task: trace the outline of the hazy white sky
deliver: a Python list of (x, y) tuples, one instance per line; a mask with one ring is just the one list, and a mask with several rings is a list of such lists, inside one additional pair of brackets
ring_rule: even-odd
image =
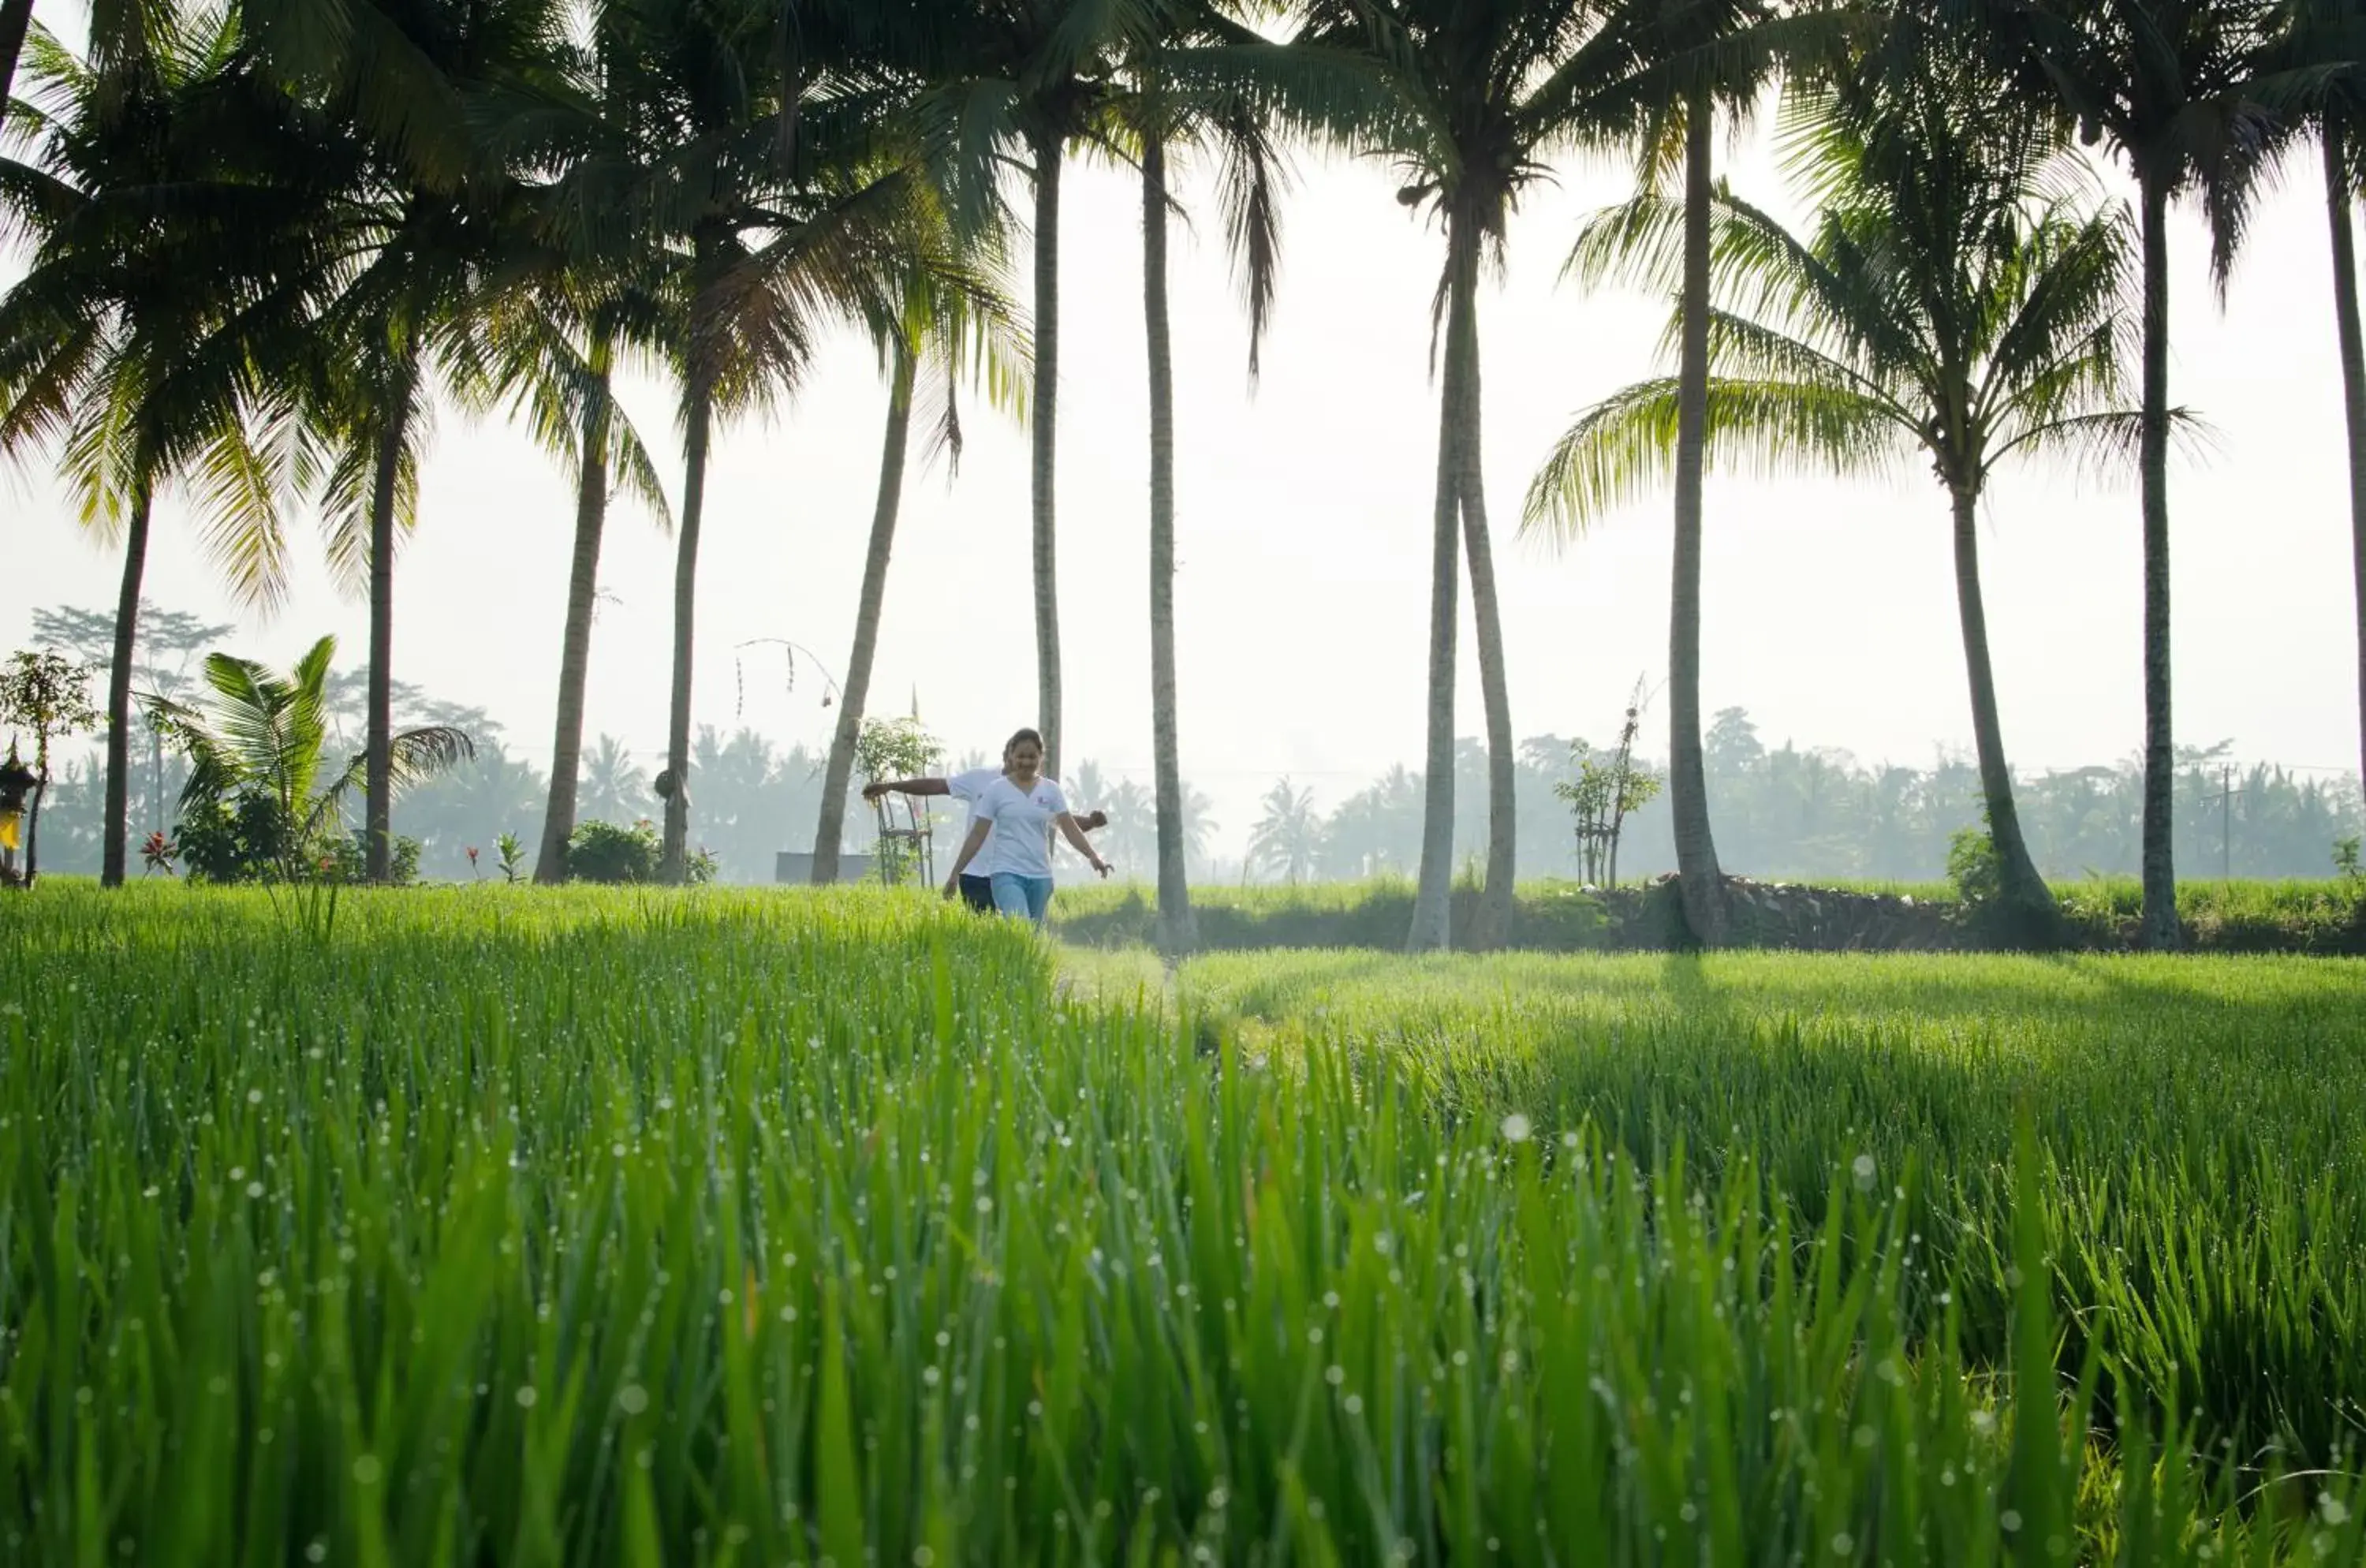
[[(1235, 845), (1276, 774), (1313, 786), (1323, 808), (1423, 748), (1427, 547), (1436, 422), (1427, 323), (1442, 239), (1396, 203), (1386, 166), (1305, 160), (1287, 213), (1283, 294), (1254, 396), (1245, 376), (1245, 330), (1204, 186), (1185, 185), (1200, 229), (1176, 234), (1173, 282), (1178, 437), (1181, 729), (1186, 773), (1214, 798), (1225, 844)], [(2199, 222), (2178, 218), (2173, 394), (2214, 423), (2218, 448), (2173, 475), (2178, 738), (2295, 765), (2356, 767), (2355, 620), (2325, 220), (2310, 161), (2265, 208), (2223, 314), (2211, 295)], [(1887, 484), (1712, 478), (1706, 556), (1704, 702), (1749, 707), (1765, 736), (1917, 764), (1970, 739), (1943, 495), (1919, 467)], [(1665, 673), (1669, 501), (1652, 499), (1559, 557), (1516, 536), (1524, 485), (1573, 410), (1654, 370), (1665, 302), (1624, 293), (1583, 297), (1556, 277), (1582, 215), (1627, 191), (1624, 169), (1599, 165), (1536, 190), (1515, 220), (1508, 273), (1482, 294), (1487, 479), (1504, 592), (1516, 731), (1608, 736), (1635, 677)], [(1137, 185), (1129, 172), (1072, 165), (1065, 205), (1059, 504), (1068, 755), (1147, 779), (1150, 758), (1146, 613), (1146, 400)], [(701, 581), (695, 716), (727, 728), (737, 719), (734, 643), (793, 637), (842, 673), (874, 490), (885, 393), (870, 348), (851, 333), (835, 343), (792, 409), (723, 434), (713, 467)], [(573, 504), (565, 478), (517, 431), (443, 412), (424, 475), (420, 531), (400, 562), (396, 674), (441, 696), (490, 707), (521, 751), (546, 762)], [(2023, 771), (2119, 760), (2140, 745), (2140, 584), (2136, 492), (2043, 470), (2008, 474), (1990, 495), (1983, 558), (2008, 749)], [(956, 750), (986, 749), (1035, 716), (1025, 431), (975, 407), (960, 478), (914, 471), (898, 536), (872, 705), (899, 712), (912, 701)], [(635, 510), (611, 518), (591, 681), (590, 721), (653, 760), (665, 735), (672, 544)], [(240, 649), (281, 661), (329, 630), (352, 666), (366, 658), (365, 610), (328, 586), (308, 516), (292, 603), (269, 622), (239, 615), (202, 566), (176, 497), (160, 505), (148, 596), (243, 625)], [(0, 646), (23, 644), (36, 606), (113, 605), (120, 557), (93, 545), (38, 463), (8, 480), (10, 568), (0, 575)], [(744, 720), (782, 740), (825, 744), (830, 717), (809, 674), (784, 695), (776, 655), (750, 661)], [(680, 493), (670, 393), (648, 384), (629, 395)], [(1763, 136), (1730, 161), (1737, 187), (1763, 200), (1781, 192)], [(1482, 729), (1466, 601), (1459, 728)], [(804, 847), (810, 824), (783, 824), (783, 844)]]

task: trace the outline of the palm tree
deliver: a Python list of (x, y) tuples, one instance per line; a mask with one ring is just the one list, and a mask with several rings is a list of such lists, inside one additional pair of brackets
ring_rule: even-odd
[[(576, 492), (576, 521), (564, 619), (550, 777), (534, 877), (545, 885), (564, 882), (580, 784), (584, 706), (602, 546), (613, 490), (620, 487), (647, 504), (664, 528), (671, 528), (671, 513), (648, 447), (614, 397), (614, 380), (621, 359), (651, 351), (663, 335), (665, 270), (643, 215), (611, 191), (589, 193), (603, 207), (601, 221), (573, 222), (567, 203), (587, 195), (565, 175), (536, 193), (541, 211), (528, 214), (546, 250), (520, 257), (504, 287), (490, 291), (479, 330), (465, 338), (458, 388), (480, 404), (506, 401), (543, 446), (569, 469)], [(555, 91), (539, 136), (553, 164), (614, 174), (624, 163), (634, 111), (595, 51), (584, 51), (569, 71), (572, 91)]]
[(999, 176), (1008, 162), (1022, 161), (1032, 189), (1031, 557), (1038, 660), (1037, 727), (1044, 737), (1044, 772), (1057, 777), (1062, 744), (1062, 672), (1057, 607), (1056, 502), (1062, 178), (1068, 147), (1080, 140), (1108, 141), (1110, 77), (1117, 51), (1154, 0), (955, 0), (940, 7), (942, 24), (930, 46), (928, 118), (935, 126), (941, 182), (950, 195), (955, 225), (965, 231), (981, 225), (999, 205)]
[(1700, 605), (1710, 257), (1708, 253), (1714, 165), (1713, 129), (1717, 111), (1747, 114), (1786, 57), (1828, 49), (1852, 14), (1846, 8), (1818, 6), (1781, 13), (1767, 0), (1632, 0), (1628, 7), (1642, 36), (1641, 51), (1659, 64), (1660, 82), (1643, 141), (1643, 176), (1648, 186), (1681, 161), (1684, 220), (1680, 288), (1679, 412), (1674, 481), (1669, 675), (1670, 705), (1669, 792), (1684, 914), (1696, 939), (1712, 946), (1723, 941), (1728, 922), (1727, 899), (1708, 813), (1700, 722)]
[(1284, 125), (1335, 140), (1382, 110), (1363, 91), (1369, 79), (1354, 57), (1306, 43), (1276, 44), (1240, 27), (1209, 0), (1168, 0), (1155, 6), (1126, 40), (1128, 89), (1115, 108), (1140, 148), (1150, 426), (1150, 616), (1155, 794), (1157, 801), (1160, 945), (1171, 954), (1196, 947), (1184, 840), (1174, 606), (1176, 488), (1172, 361), (1167, 273), (1170, 148), (1203, 144), (1216, 152), (1226, 236), (1249, 317), (1249, 373), (1256, 381), (1262, 333), (1273, 302), (1279, 259), (1279, 195), (1284, 173), (1274, 132)]
[(1482, 471), (1482, 406), (1476, 310), (1480, 270), (1501, 253), (1511, 211), (1556, 149), (1617, 139), (1634, 129), (1650, 89), (1645, 30), (1587, 0), (1309, 0), (1306, 39), (1322, 46), (1362, 51), (1391, 96), (1392, 113), (1373, 117), (1360, 131), (1363, 144), (1396, 158), (1407, 172), (1400, 202), (1435, 213), (1445, 228), (1448, 255), (1436, 299), (1444, 339), (1433, 540), (1426, 791), (1421, 870), (1408, 943), (1416, 952), (1448, 945), (1453, 862), (1456, 653), (1459, 558), (1468, 556), (1490, 758), (1488, 876), (1469, 944), (1491, 946), (1509, 936), (1515, 870), (1516, 757)]
[(27, 37), (32, 11), (32, 0), (0, 0), (0, 106), (5, 106), (13, 89), (14, 76)]
[[(155, 714), (188, 755), (192, 770), (183, 795), (183, 807), (226, 803), (237, 795), (260, 796), (272, 807), (276, 868), (285, 882), (310, 881), (321, 840), (341, 821), (344, 799), (365, 780), (369, 759), (358, 755), (324, 779), (322, 750), (328, 736), (327, 682), (336, 639), (324, 636), (284, 675), (255, 662), (220, 652), (207, 659), (203, 677), (210, 692), (203, 707), (156, 701)], [(426, 727), (397, 734), (389, 750), (392, 780), (399, 787), (439, 773), (476, 755), (470, 737), (449, 727)]]
[(2056, 106), (2090, 145), (2107, 139), (2129, 164), (2137, 185), (2143, 276), (2141, 470), (2144, 575), (2145, 784), (2143, 819), (2143, 941), (2153, 949), (2173, 948), (2180, 939), (2173, 848), (2175, 756), (2171, 706), (2169, 545), (2167, 465), (2172, 422), (2169, 395), (2169, 206), (2189, 191), (2199, 195), (2212, 231), (2214, 269), (2222, 293), (2273, 147), (2273, 106), (2295, 102), (2314, 79), (2309, 72), (2272, 71), (2270, 55), (2284, 0), (1955, 0), (2030, 98)]
[[(2107, 460), (2134, 455), (2144, 422), (2124, 399), (2128, 266), (2124, 213), (2048, 194), (2065, 180), (2056, 141), (2043, 118), (1996, 102), (1986, 73), (1929, 44), (1920, 51), (1913, 80), (1877, 93), (1803, 94), (1802, 158), (1822, 212), (1811, 238), (1796, 239), (1763, 211), (1728, 195), (1712, 203), (1710, 249), (1717, 262), (1704, 344), (1717, 371), (1702, 390), (1707, 447), (1772, 468), (1810, 460), (1846, 474), (1885, 468), (1910, 451), (1925, 457), (1950, 498), (1959, 609), (1982, 791), (2007, 907), (2022, 937), (2042, 942), (2056, 935), (2059, 914), (2028, 852), (2015, 807), (1994, 685), (1977, 559), (1977, 513), (1988, 479), (2005, 457), (2055, 453)], [(1529, 516), (1565, 530), (1580, 525), (1669, 467), (1684, 405), (1682, 383), (1662, 378), (1626, 389), (1581, 416), (1531, 487)], [(1572, 267), (1593, 280), (1622, 270), (1666, 285), (1687, 265), (1689, 212), (1649, 193), (1597, 219), (1581, 239)]]
[(110, 664), (101, 881), (118, 886), (126, 877), (131, 686), (153, 501), (163, 487), (182, 480), (199, 511), (204, 546), (242, 603), (267, 608), (283, 593), (285, 552), (277, 509), (283, 477), (257, 428), (276, 423), (286, 408), (254, 372), (258, 342), (285, 325), (276, 312), (291, 304), (261, 266), (287, 233), (287, 202), (244, 179), (237, 163), (280, 117), (271, 90), (230, 62), (234, 26), (220, 14), (160, 15), (132, 46), (93, 66), (40, 34), (33, 41), (32, 162), (0, 162), (0, 197), (36, 240), (29, 271), (0, 306), (0, 449), (54, 449), (78, 494), (84, 525), (123, 542), (124, 563)]
[(858, 602), (855, 631), (824, 780), (814, 843), (811, 880), (818, 886), (837, 879), (849, 787), (875, 657), (887, 572), (899, 514), (916, 396), (924, 374), (933, 385), (933, 446), (957, 470), (963, 442), (956, 391), (965, 379), (979, 383), (994, 404), (1017, 414), (1025, 402), (1027, 348), (1001, 281), (1000, 235), (991, 228), (963, 247), (944, 214), (932, 207), (933, 220), (918, 232), (925, 249), (909, 258), (896, 314), (869, 323), (890, 378), (889, 399), (876, 501)]
[(1322, 819), (1314, 807), (1312, 788), (1295, 788), (1285, 775), (1265, 795), (1262, 814), (1250, 837), (1248, 861), (1253, 867), (1273, 871), (1292, 886), (1313, 874), (1323, 840)]
[(2349, 459), (2350, 516), (2358, 626), (2361, 779), (2366, 779), (2366, 341), (2362, 343), (2353, 208), (2366, 184), (2366, 87), (2355, 72), (2366, 59), (2366, 0), (2296, 0), (2283, 51), (2287, 65), (2332, 71), (2315, 117), (2322, 157), (2331, 244), (2337, 333), (2343, 377), (2345, 423)]
[(430, 432), (434, 369), (466, 374), (472, 332), (497, 276), (542, 254), (526, 190), (515, 175), (550, 150), (535, 134), (542, 120), (513, 110), (558, 93), (565, 83), (564, 12), (558, 0), (382, 0), (355, 13), (348, 28), (321, 28), (299, 0), (265, 0), (247, 14), (257, 45), (279, 71), (316, 90), (323, 107), (313, 157), (331, 156), (340, 175), (329, 178), (297, 157), (275, 172), (315, 195), (323, 226), (339, 238), (332, 270), (341, 288), (284, 373), (303, 386), (313, 438), (330, 453), (320, 484), (332, 572), (348, 592), (366, 595), (371, 623), (365, 829), (366, 875), (379, 881), (390, 875), (393, 597), (396, 541), (414, 525), (419, 457)]
[(1136, 875), (1145, 864), (1155, 864), (1161, 849), (1156, 828), (1156, 812), (1155, 794), (1129, 777), (1110, 789), (1103, 806), (1110, 821), (1107, 833), (1110, 857), (1127, 869), (1130, 878)]
[(598, 568), (612, 486), (618, 481), (668, 526), (671, 514), (652, 457), (613, 394), (619, 331), (613, 315), (598, 308), (579, 316), (536, 300), (514, 314), (498, 312), (491, 343), (509, 361), (500, 379), (539, 443), (571, 470), (577, 500), (555, 719), (552, 769), (535, 874), (538, 884), (566, 881), (566, 856), (576, 821), (591, 637), (598, 590)]
[(658, 0), (645, 6), (608, 8), (601, 17), (604, 70), (624, 74), (634, 119), (630, 152), (580, 173), (587, 191), (618, 186), (677, 253), (682, 310), (667, 351), (680, 383), (685, 487), (678, 522), (668, 762), (656, 784), (665, 803), (660, 876), (677, 882), (685, 875), (693, 732), (691, 705), (697, 567), (708, 458), (716, 420), (771, 404), (797, 385), (826, 313), (862, 321), (886, 314), (926, 208), (909, 152), (892, 139), (889, 112), (905, 96), (900, 81), (835, 70), (827, 56), (806, 55), (792, 72), (778, 47), (778, 11), (751, 0), (715, 6), (697, 0)]
[(629, 752), (615, 736), (602, 734), (581, 763), (582, 778), (579, 803), (581, 811), (591, 818), (626, 826), (645, 816), (648, 795), (648, 779), (633, 763)]

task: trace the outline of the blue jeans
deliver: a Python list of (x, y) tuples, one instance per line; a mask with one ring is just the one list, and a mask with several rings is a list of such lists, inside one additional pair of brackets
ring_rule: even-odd
[(1006, 915), (1028, 919), (1039, 927), (1043, 924), (1053, 888), (1052, 878), (997, 873), (991, 877), (993, 899), (997, 910)]

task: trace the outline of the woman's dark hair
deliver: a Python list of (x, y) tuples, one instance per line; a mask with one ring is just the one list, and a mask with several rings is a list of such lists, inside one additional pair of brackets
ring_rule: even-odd
[(1021, 743), (1031, 743), (1041, 751), (1043, 746), (1042, 736), (1035, 728), (1024, 728), (1016, 732), (1005, 744), (1004, 754), (1007, 758)]

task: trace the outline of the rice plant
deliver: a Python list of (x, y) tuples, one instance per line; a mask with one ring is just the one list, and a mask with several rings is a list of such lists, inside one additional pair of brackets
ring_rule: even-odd
[[(2124, 1212), (2114, 1237), (2165, 1224), (2152, 1333), (2181, 1357), (2224, 1203), (2174, 1212), (2206, 1179), (2202, 1134), (2133, 1166), (2135, 1131), (2203, 1087), (2120, 1077), (2121, 1099), (2091, 1110), (2038, 1101), (2017, 1143), (2006, 1082), (1978, 1091), (1955, 1142), (1906, 1135), (1944, 1122), (1937, 1058), (2008, 1077), (2020, 1057), (2136, 1050), (2061, 998), (2055, 1037), (1921, 1015), (1954, 985), (1943, 964), (1902, 992), (1845, 966), (1769, 963), (1764, 980), (1869, 1021), (1820, 1069), (1813, 1030), (1702, 1013), (1673, 976), (1603, 970), (1602, 1026), (1641, 1049), (1625, 1114), (1564, 1114), (1614, 1074), (1485, 965), (1428, 970), (1392, 1024), (1384, 993), (1268, 967), (1269, 1016), (1240, 1005), (1247, 977), (1187, 969), (1173, 996), (1139, 981), (1059, 987), (1052, 951), (1020, 931), (892, 894), (553, 892), (488, 888), (353, 896), (326, 942), (292, 938), (257, 896), (143, 887), (112, 899), (68, 889), (0, 906), (0, 1536), (10, 1562), (487, 1563), (2356, 1562), (2366, 1549), (2352, 1483), (2295, 1455), (2232, 1466), (2211, 1456), (2214, 1395), (2153, 1399), (2155, 1350), (2117, 1314), (2063, 1314), (2078, 1202)], [(2270, 1225), (2259, 1256), (2344, 1284), (2341, 1112), (2258, 1087), (2224, 1115), (2289, 1157), (2278, 1203), (2314, 1194), (2325, 1243)], [(2290, 1067), (2332, 1070), (2354, 996), (2269, 971)], [(1674, 1056), (1719, 1035), (1762, 1075), (1701, 1102), (1685, 1133)], [(2231, 973), (2196, 972), (2196, 994), (2246, 1003)], [(1922, 1108), (1883, 1134), (1867, 1105)], [(2338, 1325), (2293, 1342), (2309, 1369)], [(2219, 1089), (2272, 1059), (2262, 1038)]]

